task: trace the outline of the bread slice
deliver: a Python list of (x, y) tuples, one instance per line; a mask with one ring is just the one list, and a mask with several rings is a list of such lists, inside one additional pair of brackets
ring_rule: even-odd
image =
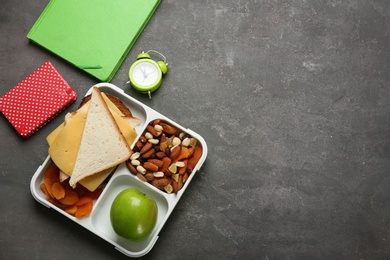
[(126, 140), (119, 129), (102, 96), (98, 88), (94, 87), (92, 91), (89, 108), (79, 149), (69, 183), (73, 187), (81, 180), (86, 177), (95, 174), (104, 170), (115, 166), (127, 160), (131, 155), (131, 150)]

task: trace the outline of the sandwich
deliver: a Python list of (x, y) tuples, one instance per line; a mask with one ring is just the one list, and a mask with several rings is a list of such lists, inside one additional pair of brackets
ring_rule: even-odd
[(64, 123), (57, 127), (46, 139), (49, 145), (48, 151), (54, 164), (60, 169), (60, 181), (69, 181), (70, 186), (75, 187), (78, 183), (92, 191), (99, 187), (115, 168), (119, 164), (127, 160), (130, 156), (132, 152), (130, 146), (134, 141), (137, 135), (134, 129), (140, 122), (140, 120), (132, 116), (131, 111), (116, 97), (103, 93), (96, 87), (93, 87), (92, 94), (83, 99), (78, 110), (72, 113), (68, 113), (65, 117)]

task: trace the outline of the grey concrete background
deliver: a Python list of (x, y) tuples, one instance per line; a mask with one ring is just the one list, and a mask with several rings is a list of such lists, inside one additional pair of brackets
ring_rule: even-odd
[[(286, 1), (276, 0), (223, 1), (219, 0), (184, 1), (163, 0), (152, 19), (111, 82), (123, 88), (125, 92), (184, 126), (189, 127), (204, 137), (208, 145), (209, 155), (202, 169), (196, 176), (172, 214), (154, 248), (145, 258), (155, 259), (390, 259), (390, 85), (389, 63), (390, 59), (390, 2), (386, 0), (313, 1), (299, 0)], [(4, 117), (0, 116), (0, 259), (128, 259), (108, 243), (54, 211), (37, 203), (30, 194), (29, 185), (32, 175), (47, 156), (46, 136), (62, 121), (64, 112), (27, 141), (18, 136)], [(27, 40), (26, 35), (49, 1), (2, 0), (0, 11), (0, 96), (5, 93), (44, 62), (50, 60), (81, 98), (97, 80)], [(170, 67), (162, 87), (150, 100), (122, 84), (128, 80), (127, 71), (139, 51), (157, 49), (167, 57)], [(78, 106), (80, 98), (65, 111), (72, 111)]]

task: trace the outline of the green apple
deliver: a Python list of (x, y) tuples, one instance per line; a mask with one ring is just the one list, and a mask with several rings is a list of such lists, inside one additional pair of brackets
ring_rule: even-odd
[(156, 223), (158, 210), (155, 200), (144, 194), (137, 189), (133, 188), (127, 188), (119, 193), (112, 203), (110, 211), (110, 218), (112, 227), (117, 234), (127, 239), (138, 242), (144, 240), (152, 231)]

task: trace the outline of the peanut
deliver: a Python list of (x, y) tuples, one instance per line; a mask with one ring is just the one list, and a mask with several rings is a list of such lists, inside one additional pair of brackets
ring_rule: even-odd
[(138, 159), (140, 155), (140, 153), (138, 152), (134, 153), (133, 153), (130, 158), (132, 160)]
[(146, 170), (143, 166), (139, 165), (136, 167), (137, 172), (138, 172), (144, 175), (146, 172)]
[(154, 177), (159, 178), (164, 177), (164, 173), (160, 171), (156, 172), (154, 172), (153, 175)]
[(153, 138), (153, 136), (150, 132), (146, 132), (145, 134), (145, 138), (148, 140)]
[(163, 131), (163, 127), (161, 125), (157, 124), (155, 126), (154, 124), (154, 129), (158, 132), (162, 132)]
[(142, 163), (138, 160), (134, 159), (135, 160), (131, 160), (131, 164), (135, 166), (137, 166), (141, 164)]
[(159, 142), (159, 140), (157, 139), (151, 138), (153, 139), (148, 139), (148, 143), (149, 142), (153, 144), (158, 144)]

